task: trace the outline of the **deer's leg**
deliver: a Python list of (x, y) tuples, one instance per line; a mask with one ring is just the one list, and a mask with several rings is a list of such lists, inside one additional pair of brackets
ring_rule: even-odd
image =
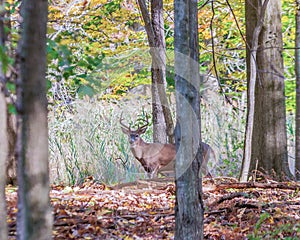
[(212, 176), (208, 169), (207, 165), (209, 160), (213, 158), (215, 159), (215, 155), (214, 152), (211, 147), (208, 146), (208, 148), (205, 152), (204, 150), (202, 165), (201, 166), (201, 173), (202, 173), (204, 177), (208, 177), (212, 182), (213, 180)]
[(201, 167), (201, 174), (204, 176), (209, 175), (207, 174), (211, 175), (210, 174), (208, 170), (207, 166), (210, 154), (209, 151), (209, 149), (205, 149), (207, 150), (204, 150), (203, 155)]
[(160, 168), (159, 164), (158, 167), (157, 165), (151, 173), (151, 178), (157, 177), (158, 173), (158, 171)]

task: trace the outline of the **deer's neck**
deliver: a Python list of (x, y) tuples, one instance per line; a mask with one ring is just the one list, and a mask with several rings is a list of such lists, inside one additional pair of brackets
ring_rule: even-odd
[(138, 139), (140, 140), (136, 142), (130, 146), (131, 150), (133, 154), (137, 160), (141, 161), (143, 160), (145, 148), (150, 144), (145, 142), (142, 139)]

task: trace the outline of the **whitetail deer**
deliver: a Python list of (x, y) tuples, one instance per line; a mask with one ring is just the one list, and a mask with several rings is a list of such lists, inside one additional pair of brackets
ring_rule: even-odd
[[(127, 135), (129, 139), (130, 147), (131, 151), (134, 156), (142, 165), (144, 169), (147, 173), (149, 178), (156, 177), (158, 173), (167, 176), (174, 176), (175, 163), (176, 153), (176, 149), (175, 145), (171, 144), (153, 143), (147, 143), (139, 136), (145, 132), (149, 124), (148, 117), (147, 117), (144, 125), (140, 126), (135, 130), (133, 130), (122, 122), (124, 120), (121, 115), (120, 119), (120, 123), (121, 127), (123, 133)], [(207, 168), (208, 160), (212, 157), (216, 158), (214, 152), (208, 144), (201, 142), (203, 149), (203, 161), (201, 169), (202, 173), (206, 176), (212, 177), (211, 176)]]

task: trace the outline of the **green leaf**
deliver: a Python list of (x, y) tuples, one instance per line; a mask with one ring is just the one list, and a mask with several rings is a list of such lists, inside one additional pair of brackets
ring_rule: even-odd
[(10, 103), (8, 105), (8, 113), (11, 114), (17, 114), (17, 112), (15, 107), (16, 106)]
[(2, 64), (2, 70), (4, 74), (7, 72), (8, 65), (9, 59), (6, 53), (5, 48), (4, 46), (0, 46), (0, 61)]

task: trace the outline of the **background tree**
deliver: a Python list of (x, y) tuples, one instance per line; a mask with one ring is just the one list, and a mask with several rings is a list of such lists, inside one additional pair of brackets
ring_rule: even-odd
[[(289, 168), (287, 154), (286, 116), (284, 88), (283, 63), (282, 52), (283, 43), (282, 38), (281, 13), (281, 0), (268, 1), (265, 13), (263, 26), (259, 34), (258, 41), (258, 45), (256, 63), (256, 76), (253, 130), (251, 156), (250, 171), (257, 169), (271, 175), (275, 173), (279, 179), (283, 176), (292, 177)], [(249, 49), (247, 46), (247, 76), (248, 82), (250, 77), (252, 68), (250, 66), (251, 56), (254, 44), (252, 41), (255, 34), (256, 27), (260, 18), (262, 2), (258, 0), (252, 1), (247, 0), (246, 3), (246, 38)]]
[(47, 107), (46, 88), (46, 42), (48, 5), (46, 0), (23, 0), (21, 10), (22, 21), (21, 26), (21, 34), (19, 58), (20, 64), (20, 78), (18, 84), (17, 94), (18, 100), (17, 104), (18, 118), (17, 154), (18, 158), (18, 210), (17, 229), (18, 239), (51, 239), (52, 231), (52, 221), (49, 197), (48, 151)]
[(12, 27), (11, 22), (11, 15), (20, 4), (20, 3), (4, 1), (3, 4), (3, 9), (4, 11), (1, 19), (3, 28), (1, 34), (3, 44), (3, 48), (1, 50), (1, 60), (3, 68), (3, 81), (5, 92), (6, 105), (7, 113), (2, 115), (1, 117), (6, 117), (7, 124), (8, 152), (6, 163), (6, 180), (8, 184), (16, 185), (16, 164), (15, 153), (16, 131), (16, 119), (14, 102), (15, 98), (15, 84), (16, 72), (13, 65), (15, 62), (15, 42), (13, 36), (18, 30)]
[[(258, 2), (256, 24), (253, 30), (253, 34), (249, 44), (248, 44), (246, 40), (246, 45), (247, 49), (250, 48), (247, 52), (247, 63), (248, 83), (247, 100), (248, 98), (247, 107), (247, 120), (245, 134), (244, 152), (241, 170), (241, 174), (240, 179), (242, 181), (247, 181), (248, 179), (249, 172), (251, 161), (252, 143), (253, 131), (254, 119), (255, 97), (255, 90), (257, 75), (257, 56), (259, 36), (263, 27), (266, 8), (269, 0), (265, 0), (263, 4)], [(246, 28), (247, 32), (250, 29), (249, 24), (254, 24), (249, 21), (246, 21)], [(248, 6), (247, 1), (245, 5), (246, 13), (248, 13)]]
[[(6, 129), (6, 106), (5, 95), (3, 89), (3, 83), (1, 80), (0, 85), (0, 110), (1, 114), (0, 123), (0, 210), (2, 214), (0, 216), (0, 238), (4, 240), (7, 239), (7, 233), (6, 212), (6, 204), (5, 195), (6, 175), (6, 171), (5, 173), (6, 165), (6, 160), (8, 152), (8, 147)], [(2, 78), (3, 74), (2, 76), (0, 76)]]
[(295, 63), (296, 83), (296, 106), (295, 123), (296, 127), (295, 132), (296, 143), (295, 148), (295, 171), (296, 179), (300, 181), (300, 0), (296, 0), (296, 28), (295, 49)]
[(166, 142), (175, 143), (173, 133), (174, 128), (170, 109), (166, 93), (166, 49), (164, 29), (163, 6), (163, 0), (151, 0), (151, 18), (144, 0), (138, 0), (144, 22), (148, 38), (152, 60), (151, 74), (152, 82), (152, 105), (153, 127), (153, 141), (165, 143)]
[[(4, 240), (7, 239), (7, 231), (6, 200), (5, 196), (6, 176), (6, 161), (8, 153), (8, 147), (6, 127), (6, 104), (3, 83), (3, 75), (0, 69), (0, 79), (1, 77), (0, 86), (0, 110), (1, 114), (0, 125), (0, 238)], [(1, 65), (0, 63), (0, 66), (2, 69)]]
[(2, 58), (0, 56), (0, 239), (7, 240), (7, 220), (6, 211), (7, 213), (6, 206), (5, 190), (6, 182), (6, 162), (8, 154), (7, 126), (6, 121), (7, 113), (5, 95), (5, 76), (4, 72), (5, 66), (3, 59), (5, 54), (4, 55), (5, 49), (5, 35), (4, 24), (5, 8), (4, 1), (2, 0), (0, 2), (0, 50)]
[(175, 133), (175, 137), (177, 150), (176, 163), (176, 189), (175, 222), (176, 226), (175, 233), (175, 239), (203, 239), (203, 213), (202, 190), (202, 179), (200, 173), (202, 150), (200, 146), (201, 138), (200, 109), (199, 86), (200, 88), (199, 61), (198, 20), (198, 1), (192, 0), (174, 0), (175, 21), (175, 73), (176, 95), (176, 101), (177, 123)]

